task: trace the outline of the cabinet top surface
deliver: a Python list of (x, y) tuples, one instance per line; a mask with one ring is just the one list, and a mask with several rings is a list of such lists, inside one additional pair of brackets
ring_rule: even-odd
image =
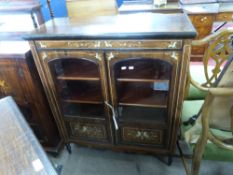
[(63, 39), (147, 39), (160, 39), (193, 38), (196, 36), (196, 32), (194, 28), (186, 15), (182, 13), (172, 14), (148, 13), (137, 13), (135, 14), (121, 14), (113, 16), (106, 16), (98, 17), (86, 20), (66, 18), (56, 18), (48, 22), (41, 26), (37, 29), (29, 34), (23, 37), (28, 40), (32, 40)]

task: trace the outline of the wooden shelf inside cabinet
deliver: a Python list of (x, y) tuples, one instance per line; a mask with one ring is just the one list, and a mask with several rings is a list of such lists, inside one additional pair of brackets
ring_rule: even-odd
[(167, 79), (171, 78), (170, 77), (169, 75), (165, 75), (158, 77), (150, 75), (151, 74), (145, 75), (141, 75), (136, 73), (133, 75), (124, 75), (124, 76), (122, 75), (116, 79), (119, 81), (134, 81), (138, 82), (136, 81), (141, 82), (159, 82), (168, 81)]
[(78, 70), (74, 71), (65, 70), (63, 73), (63, 74), (57, 76), (57, 79), (60, 80), (75, 80), (92, 81), (99, 81), (100, 79), (100, 78), (96, 72), (95, 70), (90, 70), (87, 72), (88, 71), (84, 71), (86, 72)]
[(139, 106), (152, 107), (167, 108), (167, 91), (153, 91), (153, 93), (150, 89), (144, 88), (140, 88), (134, 87), (136, 88), (131, 88), (123, 91), (121, 94), (119, 101), (119, 105), (132, 106)]
[(149, 82), (154, 83), (167, 83), (168, 85), (169, 81), (169, 80), (152, 79), (140, 78), (117, 78), (117, 81), (122, 82), (146, 82), (144, 83), (148, 82), (151, 83)]
[(77, 91), (71, 92), (67, 98), (63, 98), (62, 100), (63, 102), (78, 103), (82, 103), (97, 104), (101, 104), (103, 103), (101, 93), (95, 90), (91, 89), (90, 90), (86, 90), (85, 93), (83, 93), (79, 91)]
[(71, 120), (80, 120), (85, 119), (94, 120), (98, 120), (105, 121), (105, 119), (101, 116), (83, 116), (69, 115), (64, 115), (64, 119), (68, 121)]

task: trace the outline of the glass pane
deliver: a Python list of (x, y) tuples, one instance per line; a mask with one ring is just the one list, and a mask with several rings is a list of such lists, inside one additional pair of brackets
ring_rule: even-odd
[(91, 104), (87, 104), (69, 103), (63, 103), (63, 112), (66, 118), (67, 117), (78, 117), (76, 116), (83, 117), (93, 117), (100, 118), (104, 116), (104, 109), (103, 105)]
[(129, 58), (121, 61), (115, 64), (114, 71), (116, 78), (116, 92), (117, 96), (118, 108), (119, 120), (123, 122), (129, 122), (135, 123), (149, 122), (147, 123), (154, 122), (160, 124), (165, 127), (167, 119), (168, 106), (168, 102), (172, 71), (172, 65), (168, 62), (158, 59), (136, 58)]
[(172, 68), (171, 64), (170, 64), (167, 62), (159, 60), (149, 59), (139, 58), (141, 59), (131, 59), (118, 62), (115, 66), (115, 76), (116, 76), (118, 80), (137, 79), (145, 80), (149, 79), (156, 80), (169, 80), (171, 75)]
[(119, 120), (121, 121), (134, 122), (144, 122), (142, 121), (149, 122), (155, 122), (165, 124), (167, 116), (167, 109), (163, 108), (155, 108), (141, 107), (123, 106), (119, 106), (118, 109)]
[(98, 66), (95, 62), (89, 61), (91, 60), (79, 59), (70, 58), (68, 59), (61, 59), (54, 61), (50, 65), (51, 69), (55, 72), (53, 72), (57, 79), (61, 79), (78, 80), (99, 80), (100, 75), (99, 71)]
[(168, 82), (161, 83), (159, 84), (155, 83), (131, 82), (118, 82), (117, 85), (118, 102), (121, 104), (128, 105), (135, 105), (157, 107), (162, 107), (166, 108), (167, 106), (168, 90), (169, 86)]
[(76, 58), (60, 58), (62, 59), (57, 59), (50, 62), (49, 63), (50, 68), (53, 75), (54, 80), (57, 92), (57, 97), (59, 98), (61, 107), (63, 111), (64, 117), (87, 117), (100, 118), (104, 117), (104, 105), (100, 77), (99, 68), (98, 64), (90, 60), (83, 58), (78, 59)]
[(100, 82), (90, 81), (58, 81), (58, 91), (62, 100), (64, 101), (73, 102), (93, 103), (102, 103), (103, 100), (102, 95), (100, 84)]

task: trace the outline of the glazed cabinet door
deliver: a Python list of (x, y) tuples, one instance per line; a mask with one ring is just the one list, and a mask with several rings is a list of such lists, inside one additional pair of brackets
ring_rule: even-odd
[(171, 52), (148, 52), (125, 52), (110, 52), (106, 54), (109, 72), (110, 86), (113, 107), (115, 111), (116, 125), (115, 123), (116, 142), (120, 145), (124, 145), (158, 147), (166, 147), (168, 143), (167, 142), (169, 136), (170, 126), (172, 120), (171, 117), (173, 106), (172, 102), (174, 93), (173, 90), (176, 82), (175, 78), (177, 73), (177, 63), (181, 53), (177, 51)]
[(109, 122), (108, 116), (108, 112), (105, 106), (105, 101), (108, 101), (106, 86), (105, 70), (102, 61), (103, 57), (102, 53), (82, 51), (50, 51), (46, 52), (41, 52), (40, 55), (43, 61), (44, 69), (52, 91), (51, 98), (54, 98), (59, 108), (54, 110), (59, 110), (61, 115), (60, 117), (62, 124), (63, 130), (66, 130), (67, 135), (69, 141), (84, 142), (110, 142), (110, 130), (107, 123)]

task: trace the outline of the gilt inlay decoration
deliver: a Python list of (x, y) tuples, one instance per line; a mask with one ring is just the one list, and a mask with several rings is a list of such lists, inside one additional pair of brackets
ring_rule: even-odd
[(70, 123), (71, 128), (72, 132), (72, 135), (75, 136), (80, 137), (84, 137), (92, 139), (107, 139), (106, 129), (105, 129), (104, 125), (99, 124), (85, 123)]
[(144, 144), (161, 144), (162, 140), (161, 141), (162, 135), (162, 131), (156, 130), (144, 129), (132, 128), (128, 127), (124, 127), (123, 130), (123, 140), (126, 141), (131, 141)]

